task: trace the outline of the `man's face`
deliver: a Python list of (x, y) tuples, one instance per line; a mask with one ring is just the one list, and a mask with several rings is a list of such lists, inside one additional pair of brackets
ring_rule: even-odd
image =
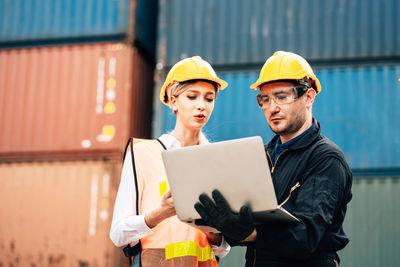
[(262, 108), (269, 126), (273, 132), (282, 137), (288, 137), (289, 140), (299, 134), (302, 127), (306, 122), (307, 118), (307, 92), (302, 96), (290, 103), (286, 104), (278, 104), (273, 100), (286, 97), (294, 97), (290, 94), (296, 94), (292, 83), (288, 82), (273, 82), (263, 85), (260, 89), (261, 98), (265, 99), (264, 104)]

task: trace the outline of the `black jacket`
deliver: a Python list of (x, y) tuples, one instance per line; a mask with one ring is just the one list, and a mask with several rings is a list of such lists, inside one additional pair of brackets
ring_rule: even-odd
[[(257, 226), (257, 241), (249, 245), (246, 254), (246, 266), (334, 266), (333, 261), (337, 256), (336, 252), (345, 247), (349, 240), (342, 228), (347, 206), (352, 197), (351, 191), (352, 175), (341, 149), (327, 138), (320, 134), (320, 126), (316, 119), (313, 119), (313, 124), (309, 131), (291, 147), (280, 155), (274, 165), (272, 161), (275, 155), (275, 144), (280, 136), (275, 136), (265, 147), (269, 161), (278, 203), (282, 203), (289, 195), (290, 190), (298, 181), (301, 186), (294, 190), (289, 200), (283, 207), (299, 219), (300, 223), (272, 224)], [(329, 261), (332, 265), (321, 264), (323, 261)]]

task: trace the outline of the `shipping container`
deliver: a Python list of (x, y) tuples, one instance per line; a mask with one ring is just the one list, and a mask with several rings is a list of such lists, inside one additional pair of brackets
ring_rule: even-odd
[(232, 247), (230, 251), (224, 258), (220, 259), (219, 263), (219, 267), (241, 267), (245, 266), (245, 261), (246, 263), (245, 256), (247, 247), (245, 246), (234, 246), (236, 247)]
[(0, 50), (0, 128), (0, 158), (6, 159), (23, 158), (83, 156), (95, 155), (109, 157), (115, 154), (119, 159), (129, 136), (148, 137), (150, 133), (152, 95), (153, 85), (153, 66), (134, 47), (120, 43), (105, 43), (101, 44), (73, 45)]
[[(394, 65), (381, 65), (330, 67), (320, 68), (315, 72), (322, 85), (322, 91), (316, 98), (313, 109), (313, 114), (321, 124), (323, 134), (340, 146), (352, 168), (361, 170), (372, 169), (400, 169), (400, 125), (398, 121), (400, 110), (398, 103), (400, 99), (400, 64)], [(256, 103), (255, 97), (257, 92), (248, 87), (258, 79), (259, 70), (220, 73), (221, 78), (229, 83), (228, 88), (220, 92), (217, 97), (213, 114), (204, 129), (205, 133), (211, 141), (219, 141), (236, 138), (259, 135), (267, 142), (272, 138), (273, 134), (268, 126), (263, 113)], [(153, 136), (156, 137), (163, 132), (173, 130), (175, 123), (175, 116), (168, 107), (162, 105), (156, 98), (153, 106), (160, 106), (154, 118)]]
[[(353, 198), (349, 205), (344, 224), (344, 230), (350, 239), (350, 243), (339, 253), (341, 260), (341, 266), (354, 267), (398, 266), (398, 253), (400, 250), (400, 218), (398, 204), (400, 201), (400, 196), (398, 193), (400, 189), (400, 176), (368, 176), (363, 177), (354, 177), (352, 190), (353, 194)], [(246, 247), (236, 247), (225, 257), (220, 260), (220, 267), (239, 267), (244, 266), (245, 258), (244, 258)]]
[(154, 55), (157, 9), (157, 0), (67, 0), (58, 1), (44, 0), (0, 0), (0, 45), (5, 46), (33, 44), (38, 43), (59, 42), (63, 43), (74, 42), (85, 42), (93, 40), (115, 40), (141, 43), (150, 53)]
[(274, 51), (281, 50), (299, 53), (311, 61), (324, 60), (340, 60), (374, 58), (391, 58), (400, 56), (400, 16), (400, 2), (396, 0), (375, 1), (371, 0), (340, 0), (330, 1), (308, 0), (285, 0), (281, 1), (269, 0), (264, 1), (254, 0), (230, 0), (212, 1), (180, 0), (160, 0), (159, 8), (157, 52), (158, 62), (168, 68), (184, 57), (199, 55), (213, 65), (262, 64)]
[(400, 250), (400, 216), (398, 204), (400, 201), (400, 196), (398, 193), (400, 189), (400, 176), (369, 176), (367, 177), (355, 177), (353, 184), (353, 199), (350, 203), (345, 221), (344, 229), (350, 238), (350, 242), (346, 248), (339, 254), (343, 260), (343, 266), (353, 267), (364, 266), (368, 267), (383, 266), (398, 266), (398, 253)]
[(135, 45), (145, 48), (143, 49), (150, 54), (152, 60), (154, 60), (154, 56), (156, 48), (156, 33), (157, 29), (158, 7), (158, 0), (136, 0), (135, 31)]
[(126, 259), (120, 248), (116, 248), (109, 237), (113, 208), (120, 177), (121, 167), (121, 161), (102, 160), (87, 160), (83, 161), (45, 161), (35, 162), (1, 163), (0, 168), (0, 266), (121, 266)]

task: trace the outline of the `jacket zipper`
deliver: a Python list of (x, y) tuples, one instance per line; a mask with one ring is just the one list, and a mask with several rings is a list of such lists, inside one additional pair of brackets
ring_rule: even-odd
[[(272, 163), (273, 162), (270, 156), (268, 150), (267, 153), (268, 157), (272, 164), (271, 175), (273, 179), (273, 175), (275, 168), (275, 167), (281, 155), (285, 153), (289, 149), (286, 149), (278, 156), (275, 162), (275, 165), (273, 164)], [(300, 187), (300, 183), (298, 181), (290, 190), (289, 196), (278, 206), (281, 207), (290, 199), (290, 197), (292, 192), (299, 187)]]
[[(289, 149), (287, 149), (283, 151), (277, 158), (275, 162), (275, 165), (274, 165), (270, 155), (269, 156), (269, 152), (267, 150), (267, 155), (270, 161), (272, 166), (271, 171), (271, 175), (273, 175), (276, 164), (278, 161), (280, 156), (288, 150)], [(254, 256), (253, 267), (255, 267), (256, 261), (256, 248), (254, 248)]]
[(275, 162), (275, 164), (273, 164), (273, 162), (270, 156), (268, 150), (267, 153), (268, 157), (270, 160), (272, 166), (271, 170), (271, 174), (273, 174), (275, 169), (275, 167), (281, 155), (285, 153), (285, 152), (289, 150), (288, 149), (284, 150), (284, 151), (280, 153)]
[(255, 267), (256, 261), (256, 248), (254, 248), (254, 256), (253, 267)]

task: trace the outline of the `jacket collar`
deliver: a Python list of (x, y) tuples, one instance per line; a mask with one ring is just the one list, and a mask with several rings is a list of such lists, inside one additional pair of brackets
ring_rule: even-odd
[[(312, 121), (312, 125), (308, 132), (301, 138), (288, 149), (290, 150), (294, 150), (303, 148), (311, 144), (320, 134), (321, 130), (319, 122), (313, 117)], [(275, 135), (271, 141), (267, 144), (267, 150), (271, 152), (275, 150), (275, 146), (279, 138), (279, 135)]]

